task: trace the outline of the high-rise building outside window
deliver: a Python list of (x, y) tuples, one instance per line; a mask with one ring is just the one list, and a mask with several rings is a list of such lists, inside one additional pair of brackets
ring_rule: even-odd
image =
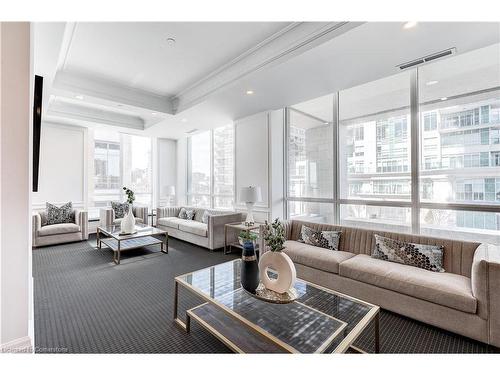
[(232, 124), (193, 135), (188, 140), (188, 204), (193, 206), (222, 209), (231, 209), (234, 205), (234, 128)]
[[(308, 218), (370, 228), (418, 233), (500, 244), (500, 44), (490, 46), (417, 67), (392, 76), (334, 93), (329, 103), (316, 99), (293, 106), (288, 117), (287, 180), (287, 216)], [(332, 150), (336, 166), (328, 166), (333, 189), (316, 190), (310, 179), (309, 167), (314, 160), (306, 155), (307, 127), (299, 127), (293, 115), (293, 108), (312, 117), (324, 119), (324, 113), (331, 113), (333, 129), (332, 136), (323, 135), (324, 150)], [(330, 215), (322, 214), (320, 208), (323, 204)], [(418, 150), (412, 150), (412, 145), (417, 145)]]

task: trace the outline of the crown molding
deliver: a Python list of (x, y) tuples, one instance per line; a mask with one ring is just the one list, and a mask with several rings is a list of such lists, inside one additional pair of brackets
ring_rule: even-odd
[(86, 106), (75, 103), (71, 103), (58, 101), (54, 101), (50, 106), (47, 112), (47, 118), (53, 118), (68, 119), (76, 121), (80, 121), (104, 124), (113, 126), (117, 126), (141, 130), (145, 130), (145, 125), (144, 120), (140, 117), (107, 110), (103, 108), (97, 108), (93, 106)]
[(362, 22), (294, 22), (239, 56), (222, 66), (194, 84), (186, 88), (172, 98), (172, 102), (174, 113), (181, 112), (199, 103), (212, 94), (252, 73), (281, 63), (287, 60), (338, 36), (362, 24)]
[(79, 94), (115, 103), (122, 103), (133, 107), (142, 108), (166, 114), (173, 114), (173, 110), (171, 102), (168, 97), (123, 85), (109, 80), (79, 72), (62, 70), (57, 72), (54, 80), (53, 87), (64, 94), (69, 97)]

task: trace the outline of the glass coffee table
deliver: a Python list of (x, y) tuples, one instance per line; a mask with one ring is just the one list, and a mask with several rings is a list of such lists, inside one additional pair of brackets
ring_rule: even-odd
[[(121, 252), (146, 246), (159, 244), (161, 252), (168, 254), (168, 233), (164, 230), (142, 224), (136, 224), (135, 227), (136, 232), (132, 234), (121, 234), (121, 228), (119, 224), (115, 224), (106, 226), (99, 225), (97, 228), (97, 246), (100, 250), (104, 244), (113, 251), (113, 260), (115, 264), (120, 264)], [(162, 235), (165, 237), (162, 240), (152, 237), (155, 235)], [(107, 237), (102, 238), (103, 235)]]
[[(286, 304), (275, 304), (263, 301), (246, 292), (240, 285), (240, 275), (241, 259), (232, 261), (175, 277), (174, 321), (189, 334), (192, 318), (236, 353), (342, 353), (348, 350), (363, 351), (351, 345), (372, 320), (374, 324), (375, 353), (379, 353), (379, 307), (303, 280), (297, 279), (294, 286), (300, 296), (296, 301)], [(205, 302), (186, 311), (185, 322), (178, 317), (179, 285), (202, 298)]]

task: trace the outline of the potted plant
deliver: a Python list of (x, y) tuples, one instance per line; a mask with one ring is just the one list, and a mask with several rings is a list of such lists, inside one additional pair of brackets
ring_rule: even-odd
[(127, 196), (128, 210), (127, 214), (124, 216), (121, 222), (121, 232), (124, 234), (130, 234), (135, 232), (135, 218), (133, 214), (133, 203), (135, 199), (135, 195), (133, 191), (127, 187), (123, 187), (124, 192)]
[(256, 246), (256, 242), (258, 237), (257, 234), (253, 233), (249, 231), (241, 231), (238, 237), (239, 242), (241, 246), (245, 246), (243, 245), (247, 242), (252, 242), (252, 243), (254, 247)]
[[(265, 245), (268, 250), (261, 255), (259, 263), (259, 271), (261, 281), (267, 289), (280, 293), (284, 293), (290, 290), (294, 284), (296, 279), (296, 270), (294, 265), (290, 258), (283, 252), (285, 240), (285, 230), (282, 222), (277, 217), (270, 225), (266, 220), (263, 230), (263, 236)], [(271, 279), (268, 274), (268, 269), (274, 270), (277, 274), (277, 278)]]

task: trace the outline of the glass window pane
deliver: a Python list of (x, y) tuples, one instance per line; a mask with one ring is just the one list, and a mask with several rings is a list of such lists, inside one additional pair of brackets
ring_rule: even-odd
[(500, 213), (491, 212), (461, 211), (434, 209), (421, 209), (420, 213), (421, 229), (421, 234), (438, 237), (451, 238), (462, 240), (477, 242), (485, 242), (500, 245)]
[(341, 225), (386, 231), (410, 233), (411, 231), (411, 212), (410, 208), (382, 206), (356, 205), (349, 204), (345, 205), (341, 205), (340, 214), (340, 219)]
[[(339, 92), (340, 140), (339, 144), (340, 150), (339, 168), (340, 178), (340, 198), (405, 201), (410, 200), (410, 139), (409, 88), (410, 80), (409, 73), (406, 72)], [(427, 121), (429, 131), (433, 129), (435, 120), (430, 116)], [(359, 137), (360, 132), (363, 136)]]
[(136, 203), (150, 207), (152, 206), (152, 147), (151, 138), (126, 134), (122, 134), (123, 162), (123, 185), (134, 191), (136, 198)]
[(333, 223), (334, 218), (333, 215), (333, 203), (320, 203), (314, 202), (292, 201), (288, 201), (288, 214), (290, 219), (309, 221), (314, 222), (329, 223)]
[(188, 205), (196, 207), (200, 207), (209, 208), (211, 207), (210, 196), (208, 195), (189, 195), (188, 198)]
[[(191, 136), (188, 141), (188, 148), (189, 152), (188, 159), (188, 194), (210, 194), (211, 177), (210, 168), (211, 170), (210, 153), (210, 131), (204, 132)], [(210, 207), (210, 203), (209, 205), (206, 207)]]
[(234, 204), (234, 201), (233, 196), (215, 196), (214, 199), (214, 208), (219, 209), (229, 209), (233, 208)]
[[(332, 124), (333, 108), (333, 96), (329, 95), (293, 106), (289, 111), (288, 144), (288, 195), (294, 197), (327, 198), (333, 198), (333, 128)], [(357, 135), (361, 137), (362, 133)]]
[[(419, 68), (419, 90), (421, 121), (421, 169), (420, 174), (421, 182), (420, 192), (422, 201), (444, 203), (448, 202), (467, 203), (500, 203), (495, 197), (490, 186), (485, 195), (485, 187), (492, 178), (499, 175), (498, 164), (494, 152), (500, 151), (497, 142), (500, 126), (500, 44), (490, 46), (462, 54)], [(426, 120), (429, 116), (435, 116), (437, 123), (434, 131), (427, 131)], [(477, 227), (485, 226), (470, 215), (461, 219)]]
[(213, 148), (214, 170), (214, 195), (221, 195), (234, 196), (233, 180), (234, 178), (233, 172), (234, 156), (234, 134), (233, 125), (229, 125), (215, 129), (213, 135)]

